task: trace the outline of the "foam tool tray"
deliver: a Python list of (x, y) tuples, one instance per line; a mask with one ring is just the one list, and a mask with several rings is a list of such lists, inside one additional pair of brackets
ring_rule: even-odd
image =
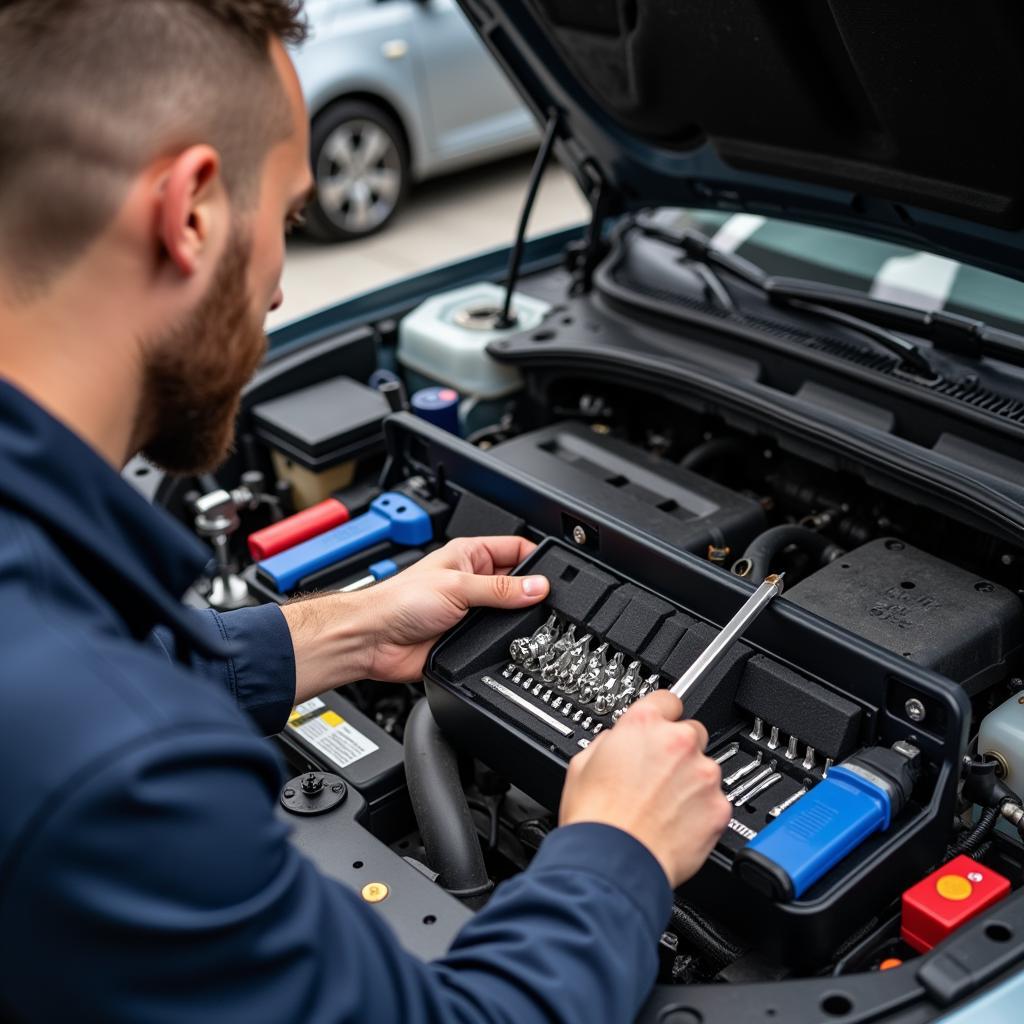
[[(720, 760), (726, 792), (734, 793), (734, 816), (705, 867), (681, 894), (728, 924), (767, 954), (813, 966), (928, 869), (943, 851), (966, 730), (966, 702), (951, 683), (911, 665), (904, 670), (897, 658), (791, 606), (780, 610), (778, 601), (687, 697), (686, 714), (703, 722), (710, 733), (709, 753)], [(438, 643), (428, 660), (425, 676), (428, 699), (440, 726), (456, 743), (553, 810), (557, 809), (567, 762), (599, 733), (612, 728), (633, 694), (673, 684), (718, 632), (699, 612), (708, 583), (681, 556), (677, 593), (688, 594), (685, 607), (562, 543), (548, 538), (516, 572), (546, 574), (552, 589), (545, 605), (521, 611), (477, 610)], [(888, 831), (870, 838), (793, 903), (776, 903), (745, 885), (731, 870), (736, 853), (772, 820), (771, 810), (820, 783), (830, 763), (839, 763), (865, 746), (888, 745), (902, 739), (919, 745), (926, 767), (911, 801)], [(911, 692), (927, 699), (933, 718), (926, 730), (895, 714)], [(586, 687), (589, 659), (597, 652), (603, 688)], [(738, 786), (776, 776), (770, 786), (741, 801)], [(803, 628), (814, 635), (814, 643), (801, 643), (783, 634)], [(604, 666), (613, 662), (619, 670), (613, 687)], [(804, 650), (810, 664), (794, 663), (793, 652)], [(774, 655), (768, 645), (788, 651), (788, 661)]]

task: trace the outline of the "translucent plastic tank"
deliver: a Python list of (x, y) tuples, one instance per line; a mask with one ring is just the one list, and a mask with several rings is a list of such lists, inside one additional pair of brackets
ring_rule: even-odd
[(485, 282), (432, 297), (403, 319), (399, 332), (398, 360), (406, 370), (411, 392), (434, 384), (450, 387), (463, 397), (460, 411), (465, 433), (499, 420), (504, 399), (523, 387), (519, 372), (492, 359), (486, 350), (490, 342), (538, 327), (550, 308), (548, 303), (519, 293), (515, 293), (512, 308), (518, 322), (510, 328), (500, 328), (500, 314), (505, 298), (504, 288)]
[(981, 754), (994, 754), (1002, 763), (1005, 771), (1004, 782), (1014, 791), (1024, 797), (1024, 693), (1010, 698), (986, 716), (980, 726), (978, 750)]

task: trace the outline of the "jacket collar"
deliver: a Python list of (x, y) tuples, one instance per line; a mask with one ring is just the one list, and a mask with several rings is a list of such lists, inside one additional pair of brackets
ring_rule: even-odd
[(85, 442), (10, 384), (0, 379), (0, 502), (23, 512), (44, 529), (122, 618), (135, 636), (144, 637), (159, 623), (168, 626), (180, 642), (209, 656), (229, 656), (231, 647), (210, 637), (179, 600), (211, 558), (206, 548), (169, 514), (151, 505)]

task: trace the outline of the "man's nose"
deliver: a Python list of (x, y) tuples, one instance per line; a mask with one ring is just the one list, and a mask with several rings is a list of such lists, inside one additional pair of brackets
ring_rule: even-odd
[(273, 312), (279, 309), (283, 305), (284, 297), (283, 289), (279, 286), (270, 305), (270, 311)]

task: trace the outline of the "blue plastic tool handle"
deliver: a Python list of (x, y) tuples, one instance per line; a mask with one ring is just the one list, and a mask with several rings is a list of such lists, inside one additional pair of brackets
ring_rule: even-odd
[(378, 583), (391, 578), (398, 574), (399, 568), (396, 562), (390, 559), (386, 559), (375, 563), (370, 566), (368, 571), (368, 575), (372, 576)]
[(387, 541), (404, 546), (421, 545), (431, 540), (433, 531), (429, 514), (407, 496), (396, 492), (386, 492), (373, 501), (368, 512), (344, 524), (259, 563), (259, 567), (281, 593), (290, 591), (304, 578), (380, 542)]
[(828, 777), (761, 831), (747, 846), (775, 864), (786, 873), (792, 882), (794, 898), (798, 898), (814, 883), (871, 835), (889, 827), (891, 808), (888, 792), (840, 765), (830, 770)]

